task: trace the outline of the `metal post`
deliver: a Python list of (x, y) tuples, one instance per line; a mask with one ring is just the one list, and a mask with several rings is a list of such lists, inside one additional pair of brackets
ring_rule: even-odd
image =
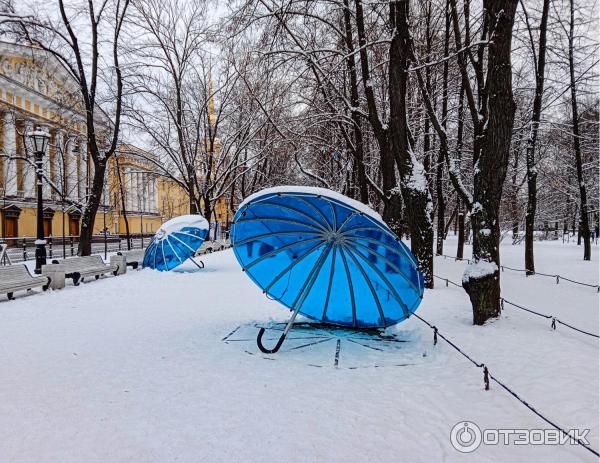
[(62, 255), (63, 253), (63, 259), (66, 258), (66, 254), (65, 229), (65, 213), (64, 204), (64, 200), (63, 198), (62, 211), (62, 246), (63, 250)]
[(143, 211), (140, 215), (140, 228), (141, 242), (141, 246), (142, 250), (144, 248), (143, 233)]
[(37, 233), (35, 245), (36, 245), (36, 250), (35, 254), (36, 258), (36, 263), (34, 272), (37, 274), (41, 274), (42, 265), (46, 265), (46, 250), (45, 246), (46, 242), (44, 238), (43, 217), (42, 179), (43, 173), (42, 157), (43, 152), (38, 150), (35, 154), (37, 181)]
[[(104, 258), (106, 261), (107, 257), (107, 236), (106, 217), (107, 210), (106, 207), (106, 203), (104, 206), (104, 212), (103, 216), (104, 216), (103, 222), (104, 230)], [(105, 204), (106, 202), (106, 196), (105, 198)]]

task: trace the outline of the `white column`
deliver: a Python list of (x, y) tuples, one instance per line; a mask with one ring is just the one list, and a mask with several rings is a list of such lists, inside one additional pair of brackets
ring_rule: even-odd
[(25, 197), (34, 198), (35, 196), (35, 188), (36, 184), (35, 175), (35, 169), (31, 164), (35, 159), (34, 149), (33, 144), (28, 134), (34, 130), (33, 121), (27, 120), (24, 125), (25, 141), (24, 153), (18, 153), (23, 156), (27, 155), (27, 160), (23, 160), (22, 164), (23, 178), (23, 191)]
[(144, 193), (143, 188), (143, 174), (139, 172), (137, 174), (137, 190), (138, 206), (138, 210), (142, 213), (144, 209), (143, 206), (143, 197)]
[(142, 209), (145, 213), (149, 211), (149, 181), (148, 174), (143, 172), (142, 177), (143, 186), (142, 195)]
[(141, 211), (142, 211), (142, 197), (141, 197), (143, 193), (141, 188), (142, 186), (141, 174), (138, 171), (135, 175), (136, 180), (135, 184), (136, 206), (136, 210)]
[(87, 165), (86, 161), (87, 157), (87, 145), (83, 141), (79, 140), (79, 198), (85, 200), (86, 188), (88, 179), (87, 176)]
[[(12, 113), (6, 112), (4, 118), (4, 149), (9, 156), (15, 156), (16, 152), (16, 128), (14, 122)], [(13, 196), (17, 194), (17, 181), (16, 160), (12, 159), (4, 159), (4, 168), (2, 174), (4, 178), (5, 191), (7, 196)]]
[[(48, 145), (43, 157), (43, 169), (44, 175), (46, 179), (52, 179), (50, 173), (51, 173), (50, 164), (50, 149), (54, 150), (56, 156), (56, 132), (53, 137), (48, 140)], [(52, 190), (50, 186), (46, 180), (42, 180), (42, 196), (45, 200), (50, 198), (50, 193)], [(42, 129), (49, 133), (49, 128), (45, 127)], [(55, 146), (49, 147), (51, 142)]]
[(78, 167), (77, 148), (77, 140), (73, 138), (70, 138), (67, 145), (66, 163), (65, 167), (66, 171), (66, 186), (65, 190), (69, 199), (79, 199), (77, 168)]
[(124, 185), (126, 197), (126, 211), (133, 211), (133, 202), (132, 173), (130, 172), (131, 168), (125, 168), (124, 173), (125, 185)]
[(151, 179), (150, 183), (151, 187), (151, 212), (156, 213), (157, 211), (157, 206), (156, 185), (156, 177), (155, 175), (151, 175)]
[[(57, 187), (62, 191), (64, 191), (64, 170), (63, 159), (65, 155), (62, 150), (65, 148), (64, 143), (64, 136), (63, 131), (57, 129), (54, 137), (55, 145), (53, 164), (53, 170), (54, 174), (52, 180)], [(52, 188), (52, 196), (58, 197), (56, 192)]]

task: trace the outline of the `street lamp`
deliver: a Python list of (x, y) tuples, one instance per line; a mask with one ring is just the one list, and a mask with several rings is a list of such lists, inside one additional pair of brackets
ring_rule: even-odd
[(41, 274), (42, 265), (46, 265), (46, 250), (45, 246), (46, 242), (44, 238), (43, 215), (42, 183), (43, 171), (43, 159), (47, 146), (49, 138), (49, 134), (39, 126), (36, 130), (27, 134), (32, 141), (34, 150), (37, 181), (36, 179), (37, 191), (37, 234), (35, 244), (36, 246), (35, 257), (36, 255), (35, 274)]

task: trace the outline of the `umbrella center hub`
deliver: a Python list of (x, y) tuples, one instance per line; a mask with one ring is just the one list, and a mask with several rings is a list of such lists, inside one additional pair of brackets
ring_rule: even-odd
[(165, 230), (161, 228), (156, 232), (155, 236), (157, 240), (161, 240), (165, 237), (166, 233)]
[(336, 244), (341, 242), (343, 238), (343, 237), (342, 233), (335, 231), (329, 231), (324, 234), (324, 238), (326, 242), (333, 244)]

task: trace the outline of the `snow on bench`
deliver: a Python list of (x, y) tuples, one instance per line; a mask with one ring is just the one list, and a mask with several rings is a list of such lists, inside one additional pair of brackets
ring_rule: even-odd
[(45, 266), (45, 270), (52, 272), (63, 272), (66, 277), (72, 279), (74, 285), (76, 286), (87, 277), (94, 276), (97, 281), (103, 274), (111, 273), (116, 276), (121, 269), (119, 264), (112, 258), (110, 264), (105, 264), (100, 256), (84, 256), (82, 257), (77, 257), (60, 260), (53, 260), (51, 265)]
[(142, 265), (145, 253), (145, 249), (138, 250), (134, 250), (119, 252), (116, 254), (125, 257), (126, 265), (132, 267), (133, 270), (138, 269)]
[(6, 294), (9, 300), (14, 299), (13, 294), (16, 291), (32, 289), (38, 287), (42, 287), (44, 291), (48, 289), (51, 279), (47, 276), (35, 276), (30, 274), (26, 266), (22, 264), (16, 265), (0, 266), (0, 294)]

